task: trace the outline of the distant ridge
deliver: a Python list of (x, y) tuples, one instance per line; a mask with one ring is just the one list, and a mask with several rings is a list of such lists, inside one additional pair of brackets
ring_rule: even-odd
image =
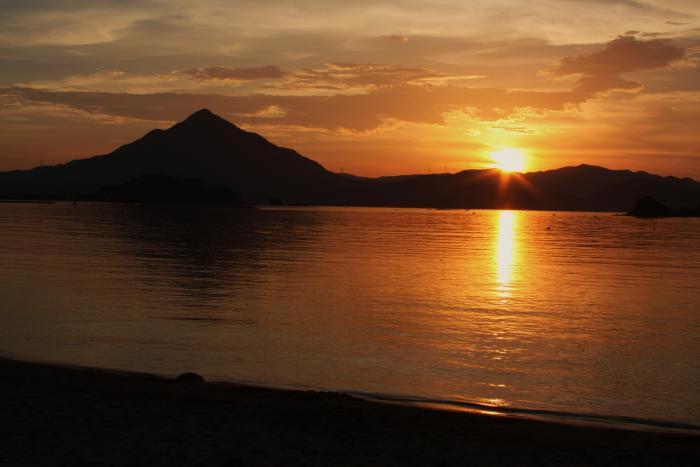
[(452, 208), (490, 208), (627, 211), (633, 207), (637, 199), (650, 195), (673, 210), (700, 205), (700, 183), (687, 178), (663, 177), (647, 173), (608, 169), (585, 164), (553, 170), (505, 176), (495, 169), (467, 170), (451, 174), (415, 175), (373, 178), (358, 177), (330, 172), (316, 162), (290, 149), (276, 146), (261, 136), (244, 130), (206, 109), (201, 109), (168, 129), (151, 131), (136, 141), (126, 144), (107, 154), (56, 165), (0, 173), (0, 197), (9, 198), (55, 199), (94, 198), (101, 189), (120, 185), (147, 174), (158, 174), (181, 179), (195, 179), (211, 185), (223, 185), (239, 193), (245, 202), (266, 203), (272, 199), (290, 203)]

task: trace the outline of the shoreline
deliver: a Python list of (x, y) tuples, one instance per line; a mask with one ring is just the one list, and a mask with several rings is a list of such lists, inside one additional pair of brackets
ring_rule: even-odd
[(626, 215), (625, 211), (613, 210), (563, 209), (506, 208), (486, 207), (454, 207), (398, 205), (364, 204), (329, 204), (295, 203), (273, 204), (258, 203), (242, 204), (238, 206), (225, 206), (213, 204), (178, 203), (161, 203), (110, 201), (97, 199), (80, 199), (44, 198), (35, 200), (26, 199), (0, 198), (0, 204), (73, 204), (96, 205), (123, 206), (170, 207), (183, 207), (206, 208), (275, 210), (289, 208), (322, 208), (330, 208), (345, 209), (349, 208), (366, 209), (407, 210), (448, 211), (514, 211), (537, 212), (574, 213), (587, 213), (603, 215)]
[[(327, 396), (348, 398), (375, 404), (403, 406), (445, 412), (465, 413), (479, 416), (498, 417), (564, 425), (581, 426), (602, 429), (626, 430), (653, 433), (679, 434), (700, 437), (700, 425), (690, 422), (646, 418), (631, 416), (613, 415), (507, 405), (498, 406), (485, 404), (468, 400), (447, 399), (396, 393), (372, 392), (342, 388), (334, 389), (310, 386), (274, 385), (252, 380), (211, 379), (207, 378), (204, 383), (217, 386), (284, 393), (312, 393)], [(177, 375), (165, 373), (83, 365), (49, 360), (34, 360), (8, 354), (0, 354), (0, 369), (4, 361), (82, 371), (86, 371), (148, 379), (172, 381)]]
[(478, 414), (485, 414), (489, 416), (507, 417), (549, 423), (607, 429), (629, 430), (653, 433), (676, 433), (700, 437), (700, 426), (692, 423), (650, 419), (640, 417), (611, 415), (520, 407), (515, 407), (507, 405), (499, 406), (491, 406), (475, 402), (407, 396), (400, 396), (389, 394), (374, 394), (349, 391), (348, 395), (372, 402), (387, 403), (425, 408), (429, 410), (437, 410)]
[(0, 414), (0, 465), (271, 465), (282, 464), (325, 465), (456, 465), (470, 463), (497, 465), (610, 465), (700, 465), (700, 439), (697, 434), (645, 431), (537, 420), (531, 418), (489, 415), (362, 399), (342, 393), (277, 389), (222, 382), (185, 383), (152, 374), (19, 361), (0, 357), (2, 407)]

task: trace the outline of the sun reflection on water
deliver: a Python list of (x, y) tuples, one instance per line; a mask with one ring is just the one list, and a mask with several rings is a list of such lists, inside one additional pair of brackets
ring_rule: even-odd
[(495, 248), (497, 295), (504, 299), (510, 297), (510, 285), (513, 279), (513, 266), (516, 254), (515, 228), (517, 220), (516, 212), (511, 211), (501, 211), (499, 214), (497, 234)]

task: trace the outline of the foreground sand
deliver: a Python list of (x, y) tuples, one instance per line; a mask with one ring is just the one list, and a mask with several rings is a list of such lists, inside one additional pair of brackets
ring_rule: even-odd
[(93, 466), (258, 465), (588, 465), (700, 465), (700, 437), (581, 427), (517, 419), (432, 410), (368, 402), (336, 394), (272, 390), (217, 383), (183, 383), (148, 375), (70, 368), (0, 359), (0, 466), (23, 465)]

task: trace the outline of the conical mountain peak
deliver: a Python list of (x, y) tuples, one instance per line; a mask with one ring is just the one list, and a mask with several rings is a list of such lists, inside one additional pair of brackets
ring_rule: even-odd
[(221, 118), (206, 108), (201, 109), (196, 111), (186, 118), (185, 121), (190, 120), (201, 120)]
[(235, 130), (242, 132), (242, 130), (229, 121), (205, 108), (203, 108), (193, 113), (183, 120), (172, 127), (174, 129), (183, 129), (194, 130), (198, 132), (206, 133), (216, 129)]

